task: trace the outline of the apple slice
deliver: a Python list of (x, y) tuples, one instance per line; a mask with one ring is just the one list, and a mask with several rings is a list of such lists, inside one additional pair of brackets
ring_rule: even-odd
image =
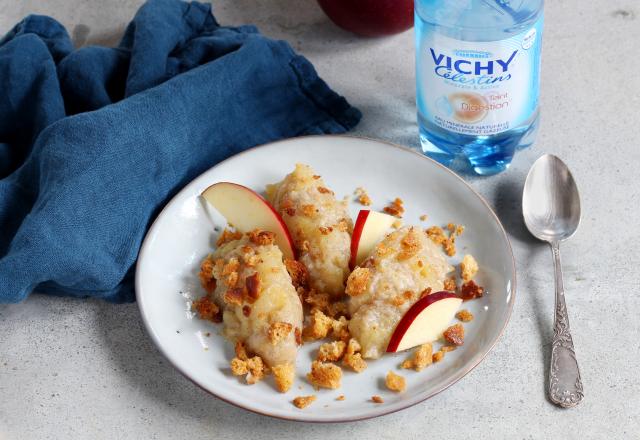
[(447, 328), (462, 303), (462, 299), (450, 292), (441, 291), (426, 296), (417, 301), (405, 314), (397, 325), (391, 337), (386, 352), (397, 352), (437, 340)]
[(365, 210), (360, 210), (355, 223), (351, 243), (351, 247), (350, 268), (352, 269), (369, 256), (374, 249), (376, 244), (383, 238), (396, 220), (395, 217), (375, 211)]
[(274, 232), (276, 237), (275, 241), (286, 259), (296, 259), (292, 240), (287, 227), (281, 217), (265, 199), (253, 190), (238, 184), (227, 182), (220, 182), (210, 186), (202, 192), (201, 196), (225, 217), (229, 224), (233, 225), (237, 230), (244, 233), (255, 229), (259, 229)]

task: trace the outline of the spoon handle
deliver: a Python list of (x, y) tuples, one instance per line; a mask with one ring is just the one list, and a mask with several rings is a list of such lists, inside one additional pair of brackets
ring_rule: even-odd
[(555, 309), (554, 332), (551, 357), (549, 389), (549, 396), (553, 403), (565, 408), (570, 408), (580, 403), (584, 397), (583, 388), (570, 330), (568, 314), (565, 301), (559, 246), (559, 242), (552, 242), (551, 246), (554, 260), (555, 278)]

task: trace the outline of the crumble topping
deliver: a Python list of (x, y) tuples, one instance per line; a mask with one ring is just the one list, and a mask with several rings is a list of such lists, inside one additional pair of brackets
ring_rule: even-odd
[(457, 236), (461, 235), (464, 230), (464, 226), (451, 223), (447, 224), (447, 229), (449, 232), (449, 236), (447, 236), (442, 228), (438, 226), (433, 226), (425, 230), (428, 237), (436, 244), (442, 246), (446, 254), (450, 257), (456, 255), (455, 241)]
[(219, 247), (229, 242), (240, 239), (240, 237), (241, 239), (243, 234), (237, 231), (233, 231), (227, 228), (226, 227), (218, 238), (216, 242), (216, 246)]
[(257, 245), (267, 245), (275, 243), (275, 235), (273, 232), (256, 229), (247, 233), (248, 236), (251, 242)]
[(225, 293), (223, 299), (225, 303), (229, 304), (242, 305), (244, 293), (242, 288), (229, 288)]
[(287, 198), (288, 199), (284, 199), (281, 203), (281, 208), (287, 215), (291, 216), (295, 216), (296, 212), (295, 208), (294, 203), (291, 199)]
[(307, 374), (307, 378), (312, 385), (323, 388), (336, 389), (340, 387), (342, 372), (340, 367), (330, 363), (326, 363), (317, 361), (313, 361), (311, 367), (311, 372)]
[(314, 395), (310, 395), (308, 396), (299, 396), (293, 399), (292, 404), (293, 402), (293, 405), (300, 409), (304, 409), (316, 400), (316, 396)]
[(432, 293), (432, 288), (428, 287), (420, 293), (420, 299), (423, 298), (428, 295)]
[(291, 281), (296, 289), (299, 287), (306, 287), (309, 282), (309, 272), (304, 264), (294, 260), (286, 259), (284, 260), (284, 264), (291, 277)]
[(254, 384), (258, 382), (264, 378), (266, 374), (266, 367), (261, 357), (255, 356), (246, 361), (247, 369), (248, 367), (249, 372), (246, 377), (247, 384)]
[(332, 324), (332, 335), (334, 339), (347, 342), (350, 338), (350, 333), (348, 327), (349, 322), (345, 316), (341, 316), (338, 320), (333, 319)]
[(321, 234), (323, 235), (327, 235), (333, 231), (333, 228), (331, 227), (322, 227), (322, 226), (318, 228)]
[(402, 214), (404, 213), (403, 201), (399, 198), (395, 198), (393, 202), (384, 208), (384, 212), (399, 218), (402, 218)]
[(202, 262), (200, 271), (198, 275), (200, 281), (202, 286), (208, 294), (212, 294), (216, 287), (216, 279), (213, 277), (214, 263), (210, 258), (207, 258)]
[(370, 206), (372, 202), (365, 188), (361, 187), (357, 187), (354, 193), (357, 197), (357, 201), (364, 206)]
[[(306, 204), (301, 206), (302, 212), (303, 215), (307, 217), (313, 218), (318, 211), (314, 205), (312, 204)], [(299, 235), (301, 234), (296, 234)]]
[(278, 390), (283, 393), (288, 391), (292, 386), (294, 381), (295, 373), (295, 366), (291, 364), (283, 364), (279, 365), (272, 366), (272, 370), (274, 377), (275, 383)]
[(334, 192), (327, 188), (322, 186), (318, 186), (317, 189), (321, 194), (329, 194), (334, 195)]
[(474, 316), (471, 312), (466, 309), (462, 309), (455, 314), (456, 318), (463, 322), (469, 322), (473, 320)]
[(209, 297), (205, 296), (195, 300), (192, 304), (192, 309), (195, 310), (200, 319), (202, 319), (218, 323), (221, 322), (221, 312), (219, 307)]
[(463, 345), (464, 341), (464, 329), (462, 325), (458, 323), (453, 325), (446, 329), (443, 335), (445, 340), (449, 343), (458, 346)]
[(349, 224), (347, 220), (343, 218), (344, 219), (340, 219), (337, 224), (336, 227), (340, 232), (347, 232), (349, 229)]
[(471, 280), (477, 273), (479, 269), (477, 262), (472, 255), (467, 254), (463, 258), (462, 262), (460, 264), (461, 274), (463, 281), (467, 282)]
[(293, 328), (292, 324), (285, 322), (276, 322), (271, 324), (268, 330), (268, 338), (272, 345), (276, 345), (286, 339), (289, 334)]
[(324, 312), (329, 308), (330, 302), (329, 295), (326, 293), (319, 293), (312, 289), (304, 295), (304, 301), (312, 307), (312, 313), (317, 310)]
[(401, 219), (397, 219), (392, 223), (392, 227), (395, 229), (400, 229), (403, 225), (403, 221)]
[(375, 403), (379, 404), (384, 403), (384, 401), (382, 397), (378, 395), (375, 395), (371, 397), (371, 400)]
[(405, 378), (390, 371), (389, 371), (386, 376), (385, 380), (385, 384), (388, 389), (395, 392), (401, 392), (405, 390), (406, 386), (406, 382)]
[(295, 327), (294, 331), (294, 335), (296, 343), (298, 346), (302, 345), (302, 337), (300, 328), (296, 327)]
[(421, 245), (413, 226), (402, 239), (400, 242), (401, 248), (401, 252), (397, 256), (398, 260), (401, 261), (411, 258), (419, 252), (421, 248)]
[(420, 346), (415, 350), (412, 358), (407, 359), (401, 364), (401, 368), (406, 369), (413, 369), (418, 372), (428, 366), (432, 364), (433, 360), (432, 355), (433, 348), (431, 343), (427, 343)]
[(315, 310), (312, 314), (310, 320), (309, 325), (303, 329), (303, 337), (310, 339), (321, 339), (326, 337), (330, 329), (331, 329), (333, 320), (325, 315), (321, 310)]
[(346, 351), (343, 358), (343, 364), (358, 373), (362, 372), (367, 368), (367, 364), (362, 357), (361, 352), (361, 347), (359, 343), (353, 338), (351, 338), (347, 345)]
[(441, 351), (439, 351), (433, 354), (432, 359), (433, 363), (435, 363), (439, 362), (444, 358), (445, 352)]
[(345, 400), (345, 396), (342, 394), (340, 395), (335, 399), (339, 401), (343, 401)]
[(450, 277), (446, 279), (445, 278), (443, 285), (444, 290), (449, 291), (456, 291), (457, 289), (457, 283), (455, 277)]
[(245, 280), (245, 285), (247, 294), (247, 298), (248, 302), (252, 303), (256, 301), (259, 297), (261, 292), (261, 281), (258, 273), (257, 272), (252, 275), (247, 277)]
[(440, 351), (447, 352), (455, 351), (457, 348), (457, 346), (453, 345), (445, 345), (440, 348)]
[(347, 283), (346, 289), (346, 293), (350, 296), (357, 296), (365, 292), (371, 275), (371, 271), (367, 268), (357, 267), (349, 276)]
[(245, 375), (249, 372), (246, 360), (242, 360), (238, 358), (233, 358), (230, 362), (230, 366), (232, 374), (236, 376)]
[(321, 362), (332, 362), (339, 361), (345, 353), (346, 347), (346, 343), (343, 341), (335, 341), (331, 342), (323, 343), (319, 348), (318, 353), (317, 360)]
[(422, 221), (426, 221), (428, 218), (429, 217), (425, 214), (422, 215), (418, 218)]
[(460, 293), (461, 298), (465, 301), (477, 298), (482, 297), (484, 293), (484, 289), (476, 284), (472, 279), (462, 285), (461, 290), (461, 295)]

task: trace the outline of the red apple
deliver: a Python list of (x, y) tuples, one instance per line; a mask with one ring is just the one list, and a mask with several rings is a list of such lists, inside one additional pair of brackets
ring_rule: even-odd
[(209, 187), (202, 192), (202, 197), (224, 216), (228, 222), (241, 232), (246, 232), (256, 229), (266, 230), (275, 233), (275, 242), (282, 252), (285, 258), (294, 259), (295, 255), (293, 244), (289, 231), (281, 217), (265, 199), (253, 190), (238, 184), (227, 182), (219, 182)]
[(348, 31), (367, 37), (375, 37), (395, 34), (407, 30), (413, 26), (414, 14), (414, 0), (317, 0), (321, 7), (335, 24)]
[(460, 306), (463, 300), (451, 292), (441, 291), (426, 296), (417, 301), (405, 314), (397, 325), (391, 337), (386, 352), (397, 352), (437, 340), (446, 329)]
[(354, 226), (351, 243), (351, 255), (349, 264), (351, 269), (358, 265), (373, 252), (376, 245), (386, 234), (396, 220), (395, 217), (375, 211), (365, 210), (360, 210)]

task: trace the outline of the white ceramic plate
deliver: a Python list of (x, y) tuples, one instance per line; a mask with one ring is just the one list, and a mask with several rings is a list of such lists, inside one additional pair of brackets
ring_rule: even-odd
[[(495, 344), (506, 326), (514, 302), (515, 284), (515, 266), (508, 238), (498, 219), (484, 200), (460, 178), (441, 165), (409, 149), (369, 139), (341, 136), (313, 136), (280, 141), (246, 151), (222, 162), (198, 177), (175, 196), (154, 222), (143, 244), (139, 257), (136, 278), (137, 299), (145, 325), (155, 344), (178, 370), (202, 388), (228, 402), (258, 413), (291, 420), (323, 422), (351, 421), (378, 416), (411, 406), (443, 390), (460, 379), (479, 363)], [(274, 389), (271, 378), (249, 387), (230, 374), (229, 361), (233, 356), (231, 344), (223, 340), (216, 325), (195, 318), (190, 311), (190, 300), (205, 294), (196, 277), (200, 262), (211, 251), (219, 230), (225, 226), (225, 221), (198, 196), (207, 186), (219, 181), (233, 181), (262, 193), (266, 184), (278, 181), (291, 171), (297, 161), (311, 165), (338, 197), (353, 196), (354, 188), (365, 187), (373, 200), (371, 208), (380, 210), (396, 197), (403, 198), (406, 207), (405, 224), (442, 225), (451, 222), (465, 224), (466, 230), (457, 242), (458, 254), (452, 261), (455, 265), (466, 252), (476, 256), (482, 269), (477, 279), (487, 292), (483, 298), (467, 302), (464, 306), (473, 312), (475, 319), (466, 325), (465, 346), (447, 354), (444, 360), (420, 372), (400, 370), (407, 380), (407, 390), (399, 395), (386, 390), (383, 380), (388, 370), (395, 370), (407, 354), (386, 355), (382, 359), (370, 362), (366, 371), (360, 374), (344, 371), (342, 388), (335, 390), (314, 390), (305, 379), (318, 344), (304, 344), (299, 354), (297, 364), (297, 382), (287, 394), (281, 394)], [(316, 394), (318, 400), (302, 411), (291, 404), (294, 396)], [(350, 211), (354, 219), (361, 206), (352, 201)], [(381, 395), (385, 403), (377, 404), (370, 401), (372, 395)], [(419, 216), (428, 214), (428, 222), (420, 222)], [(343, 402), (335, 400), (341, 393), (347, 397)]]

